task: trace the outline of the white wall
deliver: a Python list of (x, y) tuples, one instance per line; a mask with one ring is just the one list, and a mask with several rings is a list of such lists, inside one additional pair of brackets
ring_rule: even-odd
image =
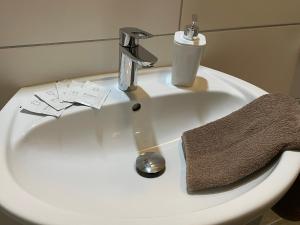
[[(118, 29), (123, 26), (136, 26), (155, 34), (154, 38), (143, 41), (143, 45), (159, 57), (158, 66), (171, 65), (172, 34), (177, 30), (190, 22), (191, 14), (198, 13), (200, 28), (207, 36), (208, 43), (204, 59), (202, 64), (231, 74), (240, 77), (272, 92), (279, 92), (288, 93), (296, 97), (300, 97), (300, 59), (299, 55), (300, 41), (300, 0), (254, 0), (250, 1), (230, 0), (150, 0), (25, 0), (0, 0), (0, 108), (20, 87), (67, 78), (117, 71), (118, 53)], [(0, 225), (15, 222), (7, 222), (7, 217), (3, 216), (0, 220)]]

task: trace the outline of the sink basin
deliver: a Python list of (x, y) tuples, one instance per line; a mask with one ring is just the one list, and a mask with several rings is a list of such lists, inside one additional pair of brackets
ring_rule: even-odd
[[(180, 136), (186, 130), (200, 126), (225, 116), (243, 106), (266, 92), (248, 83), (221, 72), (200, 66), (195, 84), (190, 88), (178, 88), (170, 84), (171, 68), (162, 68), (142, 71), (139, 77), (139, 88), (135, 91), (126, 94), (118, 89), (116, 74), (111, 74), (84, 78), (112, 88), (112, 90), (101, 110), (95, 110), (82, 106), (72, 107), (66, 110), (61, 118), (43, 117), (20, 113), (19, 105), (36, 91), (48, 88), (51, 84), (21, 89), (8, 103), (0, 113), (0, 185), (0, 204), (4, 210), (13, 216), (27, 223), (57, 225), (77, 224), (92, 225), (100, 224), (113, 225), (138, 225), (142, 224), (179, 225), (243, 224), (257, 217), (274, 204), (286, 192), (298, 175), (300, 168), (300, 153), (287, 151), (276, 161), (263, 170), (229, 187), (209, 190), (193, 195), (186, 194), (185, 165)], [(135, 170), (135, 160), (139, 154), (147, 151), (159, 151), (166, 159), (166, 171), (159, 177), (151, 179), (141, 177)], [(136, 112), (131, 108), (138, 103), (142, 106)]]

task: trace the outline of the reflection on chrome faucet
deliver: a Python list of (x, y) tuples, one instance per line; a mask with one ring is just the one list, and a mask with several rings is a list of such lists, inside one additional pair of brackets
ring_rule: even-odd
[(152, 37), (153, 35), (137, 28), (131, 27), (124, 27), (119, 30), (120, 39), (119, 54), (119, 89), (123, 91), (131, 91), (136, 89), (137, 81), (136, 74), (138, 67), (147, 68), (152, 67), (157, 60), (157, 58), (141, 46), (139, 44), (139, 39), (144, 39)]

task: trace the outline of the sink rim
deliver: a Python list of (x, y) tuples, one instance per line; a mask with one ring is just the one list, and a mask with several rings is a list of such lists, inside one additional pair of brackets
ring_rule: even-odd
[[(142, 223), (147, 224), (157, 223), (172, 224), (194, 224), (201, 222), (201, 224), (215, 224), (226, 221), (230, 223), (243, 217), (244, 220), (253, 216), (262, 208), (270, 207), (273, 204), (286, 192), (298, 175), (300, 170), (300, 154), (296, 152), (286, 151), (280, 158), (279, 163), (271, 174), (261, 183), (246, 193), (230, 201), (224, 203), (220, 205), (186, 215), (147, 219), (143, 218), (131, 219), (116, 219), (110, 220), (110, 224), (129, 224), (133, 225)], [(42, 224), (59, 224), (64, 221), (68, 224), (84, 223), (95, 224), (99, 224), (99, 222), (104, 222), (106, 218), (96, 217), (88, 216), (57, 208), (42, 201), (32, 196), (21, 188), (15, 181), (10, 174), (7, 164), (7, 153), (5, 146), (8, 132), (4, 132), (5, 128), (9, 128), (14, 117), (3, 119), (5, 113), (13, 114), (10, 112), (17, 112), (17, 106), (21, 100), (21, 95), (32, 93), (32, 88), (24, 88), (19, 91), (0, 112), (0, 123), (4, 124), (0, 130), (0, 188), (0, 204), (4, 210), (16, 217), (26, 222), (30, 214), (30, 221)], [(240, 89), (255, 97), (268, 93), (244, 81), (221, 72), (204, 67), (199, 67), (199, 73), (209, 73), (221, 80), (223, 79), (230, 85), (236, 89)], [(143, 74), (159, 72), (170, 72), (170, 67), (165, 68), (151, 69), (143, 72)], [(107, 77), (115, 77), (117, 74), (110, 74), (105, 76), (101, 76), (100, 79)], [(163, 89), (161, 93), (155, 93), (163, 95), (165, 93)], [(218, 218), (210, 216), (219, 214)], [(277, 187), (272, 187), (275, 182)], [(187, 90), (179, 90), (183, 93)], [(224, 207), (226, 207), (226, 211), (224, 214)], [(285, 168), (288, 163), (289, 167)], [(244, 206), (245, 202), (248, 205)], [(61, 218), (62, 220), (56, 219)]]

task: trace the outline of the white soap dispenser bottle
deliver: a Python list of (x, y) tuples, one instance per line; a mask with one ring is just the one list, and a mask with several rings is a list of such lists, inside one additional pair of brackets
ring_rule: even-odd
[(192, 14), (192, 24), (186, 26), (185, 31), (176, 31), (174, 38), (173, 52), (172, 67), (172, 84), (179, 86), (192, 86), (196, 77), (197, 71), (203, 54), (204, 48), (206, 44), (206, 39), (204, 35), (199, 33), (199, 29), (197, 23), (197, 16)]

